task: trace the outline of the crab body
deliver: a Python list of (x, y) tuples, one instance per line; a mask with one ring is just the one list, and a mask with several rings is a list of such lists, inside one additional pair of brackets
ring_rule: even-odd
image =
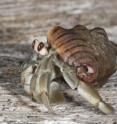
[[(96, 90), (92, 86), (92, 84), (96, 84), (100, 85), (102, 80), (107, 78), (110, 75), (116, 71), (116, 59), (117, 53), (116, 49), (117, 47), (113, 42), (109, 41), (106, 33), (102, 28), (95, 28), (90, 30), (85, 27), (81, 25), (77, 25), (71, 29), (65, 29), (59, 26), (54, 27), (53, 29), (49, 31), (48, 36), (48, 47), (41, 42), (35, 40), (32, 45), (34, 50), (35, 50), (35, 54), (30, 61), (31, 64), (24, 64), (27, 66), (23, 70), (21, 76), (21, 82), (23, 83), (25, 91), (31, 96), (38, 102), (42, 101), (49, 111), (53, 113), (53, 111), (50, 105), (50, 101), (59, 101), (58, 99), (64, 100), (64, 96), (61, 92), (61, 82), (55, 79), (59, 79), (63, 78), (65, 83), (67, 83), (73, 90), (77, 90), (79, 94), (92, 104), (103, 112), (107, 114), (112, 112), (113, 108), (102, 100), (102, 99)], [(39, 56), (40, 58), (36, 57), (34, 56)]]

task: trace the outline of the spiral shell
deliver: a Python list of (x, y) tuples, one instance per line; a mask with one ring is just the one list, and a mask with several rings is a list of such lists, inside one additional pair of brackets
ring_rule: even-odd
[[(54, 27), (53, 29), (49, 31), (48, 36), (48, 43), (58, 54), (63, 60), (63, 61), (71, 66), (74, 66), (76, 69), (78, 77), (82, 80), (86, 82), (92, 82), (99, 81), (107, 77), (114, 72), (115, 72), (116, 58), (114, 51), (111, 46), (111, 42), (109, 41), (106, 33), (104, 30), (104, 29), (98, 27), (90, 30), (86, 28), (87, 27), (80, 25), (78, 25), (70, 29), (65, 29), (59, 26)], [(84, 72), (83, 74), (85, 75), (80, 75), (79, 71), (83, 71)], [(83, 69), (84, 67), (84, 71)]]

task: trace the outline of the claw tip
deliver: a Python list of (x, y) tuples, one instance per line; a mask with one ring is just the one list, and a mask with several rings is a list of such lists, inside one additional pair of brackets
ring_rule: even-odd
[(99, 103), (99, 109), (106, 114), (110, 114), (114, 112), (114, 110), (111, 106), (106, 103), (102, 101)]

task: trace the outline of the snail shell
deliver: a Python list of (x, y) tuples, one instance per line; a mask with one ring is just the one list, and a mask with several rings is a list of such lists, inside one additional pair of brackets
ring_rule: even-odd
[(51, 47), (55, 49), (55, 50), (64, 62), (76, 68), (78, 78), (79, 78), (84, 81), (90, 83), (92, 83), (96, 81), (99, 81), (107, 77), (116, 71), (115, 67), (116, 65), (116, 55), (114, 49), (112, 48), (111, 41), (109, 41), (106, 33), (104, 29), (98, 27), (90, 30), (86, 28), (87, 27), (80, 25), (78, 25), (70, 29), (64, 29), (63, 27), (57, 26), (52, 29), (48, 32), (48, 43), (50, 46)]

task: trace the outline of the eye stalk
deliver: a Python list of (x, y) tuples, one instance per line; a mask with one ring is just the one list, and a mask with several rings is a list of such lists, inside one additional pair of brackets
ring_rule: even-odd
[(36, 41), (35, 39), (32, 43), (32, 48), (34, 49)]
[(32, 44), (32, 49), (33, 47), (34, 51), (37, 51), (35, 52), (42, 56), (44, 56), (48, 54), (48, 50), (46, 45), (42, 42), (41, 42), (36, 39), (35, 39)]

